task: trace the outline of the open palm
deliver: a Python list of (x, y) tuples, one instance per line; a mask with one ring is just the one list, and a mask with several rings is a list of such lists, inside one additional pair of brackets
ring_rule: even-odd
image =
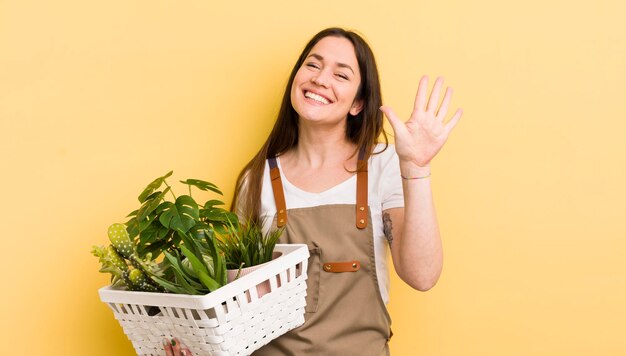
[(419, 83), (413, 111), (409, 119), (404, 123), (390, 107), (384, 106), (380, 108), (388, 119), (394, 132), (396, 151), (401, 161), (412, 162), (421, 167), (426, 166), (442, 148), (452, 130), (458, 122), (462, 115), (462, 110), (458, 109), (448, 122), (444, 124), (452, 94), (452, 88), (447, 88), (440, 106), (439, 98), (444, 79), (440, 77), (436, 79), (432, 92), (428, 99), (428, 76), (423, 76)]

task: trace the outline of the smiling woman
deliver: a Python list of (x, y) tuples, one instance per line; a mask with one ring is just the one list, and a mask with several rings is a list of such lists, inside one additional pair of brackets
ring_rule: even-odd
[[(336, 125), (346, 118), (346, 112), (353, 116), (357, 115), (362, 110), (362, 100), (355, 99), (361, 80), (357, 62), (351, 42), (345, 38), (339, 37), (325, 37), (317, 43), (306, 59), (304, 65), (299, 68), (293, 81), (291, 92), (291, 100), (294, 108), (301, 120), (300, 125), (308, 125), (310, 120), (316, 124)], [(357, 72), (352, 68), (357, 68)]]
[[(438, 280), (442, 266), (441, 242), (431, 195), (429, 163), (444, 144), (461, 115), (460, 109), (444, 124), (452, 91), (447, 90), (441, 102), (439, 98), (443, 80), (438, 77), (429, 96), (427, 76), (420, 81), (412, 116), (404, 123), (389, 108), (382, 105), (378, 72), (372, 50), (358, 34), (338, 28), (329, 28), (315, 35), (302, 52), (291, 73), (274, 128), (260, 151), (244, 168), (239, 176), (232, 208), (241, 216), (265, 224), (263, 228), (284, 227), (280, 243), (304, 243), (310, 252), (304, 325), (283, 335), (256, 351), (255, 355), (361, 354), (388, 355), (391, 321), (385, 305), (389, 302), (389, 282), (386, 255), (390, 248), (395, 269), (401, 279), (414, 288), (423, 291), (430, 289)], [(393, 127), (397, 146), (389, 145), (383, 129), (383, 111)], [(180, 346), (165, 345), (168, 354), (181, 355)]]

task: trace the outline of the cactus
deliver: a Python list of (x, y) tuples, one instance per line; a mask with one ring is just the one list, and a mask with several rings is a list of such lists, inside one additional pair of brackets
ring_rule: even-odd
[[(128, 289), (135, 291), (159, 292), (163, 290), (157, 287), (154, 282), (141, 270), (136, 268), (131, 269), (125, 259), (119, 255), (116, 249), (112, 244), (106, 247), (102, 246), (94, 246), (91, 253), (100, 258), (101, 267), (100, 272), (105, 273), (110, 273), (112, 276), (112, 285), (126, 285)], [(160, 275), (161, 274), (156, 263), (150, 264), (152, 273)]]
[(131, 289), (136, 291), (157, 292), (160, 290), (158, 288), (151, 284), (151, 279), (149, 279), (147, 275), (138, 269), (132, 269), (127, 275), (129, 282), (130, 280)]
[(110, 260), (113, 265), (123, 271), (127, 271), (128, 267), (124, 260), (117, 252), (115, 248), (111, 245), (110, 244), (107, 248), (107, 253)]
[(112, 285), (127, 284), (125, 280), (125, 274), (129, 269), (124, 259), (116, 253), (118, 252), (110, 245), (106, 247), (102, 246), (93, 246), (92, 254), (99, 258), (101, 265), (100, 273), (110, 273), (112, 276)]
[[(161, 274), (156, 263), (150, 260), (151, 254), (146, 255), (146, 259), (143, 260), (138, 257), (135, 247), (128, 233), (124, 224), (114, 223), (108, 229), (108, 234), (111, 244), (107, 249), (107, 260), (109, 267), (103, 272), (110, 272), (123, 280), (129, 289), (134, 290), (155, 292), (163, 290), (152, 280), (150, 276)], [(130, 270), (126, 259), (135, 268)]]
[(108, 230), (108, 235), (112, 245), (118, 254), (129, 260), (134, 267), (141, 270), (146, 274), (150, 276), (154, 274), (150, 265), (149, 264), (152, 255), (150, 252), (143, 261), (139, 258), (134, 245), (126, 229), (125, 225), (118, 223), (113, 223)]
[(119, 254), (123, 256), (124, 258), (131, 259), (131, 257), (134, 253), (134, 248), (133, 244), (130, 239), (129, 235), (124, 224), (118, 223), (113, 223), (108, 229), (108, 235), (112, 245), (113, 245)]

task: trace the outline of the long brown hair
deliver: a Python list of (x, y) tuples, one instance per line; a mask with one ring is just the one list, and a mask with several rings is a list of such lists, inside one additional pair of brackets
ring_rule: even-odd
[(387, 146), (388, 140), (383, 128), (383, 118), (382, 113), (379, 109), (382, 104), (382, 99), (378, 71), (372, 50), (362, 37), (354, 32), (338, 28), (328, 28), (317, 33), (307, 44), (292, 69), (275, 124), (267, 140), (258, 152), (239, 174), (231, 209), (246, 218), (258, 221), (260, 217), (262, 181), (266, 159), (279, 156), (294, 147), (298, 144), (298, 115), (292, 106), (291, 97), (291, 91), (294, 78), (297, 72), (314, 46), (323, 38), (330, 36), (346, 38), (353, 44), (361, 76), (361, 82), (355, 100), (363, 100), (363, 109), (355, 116), (348, 113), (346, 129), (346, 137), (359, 148), (365, 151), (365, 163), (370, 156), (381, 133)]

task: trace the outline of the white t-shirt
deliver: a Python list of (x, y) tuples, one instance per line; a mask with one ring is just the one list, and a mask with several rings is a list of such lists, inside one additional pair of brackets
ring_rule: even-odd
[[(389, 300), (389, 274), (386, 260), (388, 244), (383, 229), (382, 213), (385, 209), (404, 207), (403, 192), (398, 158), (394, 146), (390, 144), (384, 152), (370, 156), (368, 163), (368, 202), (371, 214), (374, 239), (374, 248), (379, 289), (383, 300), (386, 305)], [(340, 204), (356, 204), (356, 175), (321, 193), (312, 193), (304, 191), (290, 183), (283, 174), (279, 159), (276, 160), (280, 169), (287, 209), (296, 208), (305, 208), (323, 205)], [(266, 223), (265, 230), (269, 230), (271, 222), (277, 211), (273, 194), (268, 164), (265, 164), (261, 197), (261, 216)], [(373, 151), (378, 152), (384, 148), (384, 144), (378, 144)]]

